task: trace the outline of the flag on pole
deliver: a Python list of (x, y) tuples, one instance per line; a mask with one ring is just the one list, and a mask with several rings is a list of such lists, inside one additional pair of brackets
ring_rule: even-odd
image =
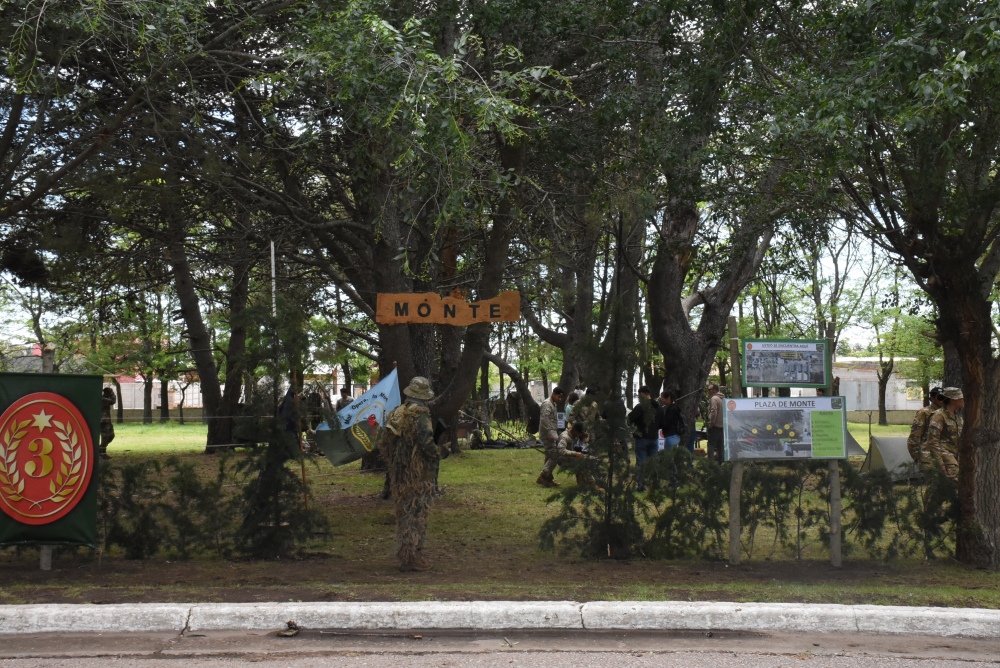
[(319, 448), (334, 466), (342, 465), (358, 459), (375, 448), (379, 431), (384, 423), (386, 414), (401, 404), (397, 372), (394, 368), (391, 373), (373, 387), (337, 413), (339, 425), (332, 425), (327, 422), (321, 423), (316, 430), (316, 441)]

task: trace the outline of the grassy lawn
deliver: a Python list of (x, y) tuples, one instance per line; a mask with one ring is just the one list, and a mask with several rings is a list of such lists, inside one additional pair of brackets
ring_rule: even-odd
[(109, 447), (109, 455), (144, 455), (177, 454), (196, 452), (203, 452), (207, 436), (207, 425), (200, 423), (190, 423), (183, 425), (174, 422), (163, 424), (145, 424), (129, 422), (115, 425), (115, 438)]
[[(335, 469), (323, 458), (309, 458), (306, 468), (313, 504), (329, 516), (330, 532), (313, 538), (294, 558), (270, 561), (225, 559), (206, 553), (184, 562), (167, 553), (143, 561), (128, 561), (118, 553), (101, 554), (85, 549), (59, 549), (51, 573), (38, 571), (36, 549), (0, 549), (0, 603), (58, 602), (360, 600), (473, 600), (484, 599), (773, 601), (965, 606), (1000, 608), (1000, 581), (996, 574), (970, 570), (949, 560), (904, 560), (883, 564), (848, 553), (843, 569), (832, 569), (822, 546), (814, 543), (800, 562), (781, 549), (768, 558), (771, 540), (758, 536), (762, 549), (737, 568), (722, 561), (672, 560), (588, 561), (571, 554), (541, 551), (537, 543), (541, 524), (558, 512), (557, 504), (547, 502), (553, 494), (533, 483), (543, 459), (535, 450), (483, 450), (462, 453), (443, 462), (440, 481), (446, 492), (432, 508), (426, 550), (436, 569), (427, 573), (400, 574), (392, 558), (395, 525), (392, 504), (379, 498), (383, 476), (361, 471), (357, 463)], [(220, 457), (202, 455), (206, 427), (198, 425), (129, 425), (119, 428), (110, 450), (115, 465), (175, 455), (196, 465), (203, 476), (210, 476)], [(568, 475), (557, 478), (569, 485)]]

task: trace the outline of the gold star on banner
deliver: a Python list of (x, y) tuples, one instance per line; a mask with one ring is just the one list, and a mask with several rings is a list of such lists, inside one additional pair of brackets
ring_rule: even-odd
[(44, 432), (45, 429), (51, 427), (51, 420), (53, 416), (45, 413), (43, 408), (42, 411), (34, 416), (33, 426), (39, 429), (40, 432)]

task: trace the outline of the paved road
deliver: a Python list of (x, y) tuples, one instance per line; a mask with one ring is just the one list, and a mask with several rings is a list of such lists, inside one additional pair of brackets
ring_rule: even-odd
[(634, 668), (659, 667), (698, 668), (706, 666), (729, 668), (848, 668), (877, 666), (881, 668), (916, 668), (1000, 666), (1000, 639), (935, 638), (914, 636), (869, 636), (857, 634), (769, 634), (678, 632), (407, 632), (367, 633), (306, 630), (292, 638), (278, 638), (274, 632), (215, 632), (180, 635), (169, 633), (105, 634), (51, 634), (0, 636), (0, 668), (35, 668), (39, 667), (96, 668), (122, 667), (155, 668), (165, 660), (182, 661), (185, 668), (218, 668), (251, 664), (262, 667), (328, 668), (333, 662), (340, 668), (458, 667), (467, 668), (510, 666), (529, 668)]

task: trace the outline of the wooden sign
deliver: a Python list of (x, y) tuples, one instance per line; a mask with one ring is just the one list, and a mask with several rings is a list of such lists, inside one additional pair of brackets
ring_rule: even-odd
[(518, 321), (520, 317), (520, 293), (516, 291), (506, 291), (493, 298), (474, 302), (469, 302), (455, 296), (441, 297), (434, 293), (378, 293), (376, 313), (376, 323), (389, 325), (402, 324), (439, 324), (463, 326), (484, 322)]

